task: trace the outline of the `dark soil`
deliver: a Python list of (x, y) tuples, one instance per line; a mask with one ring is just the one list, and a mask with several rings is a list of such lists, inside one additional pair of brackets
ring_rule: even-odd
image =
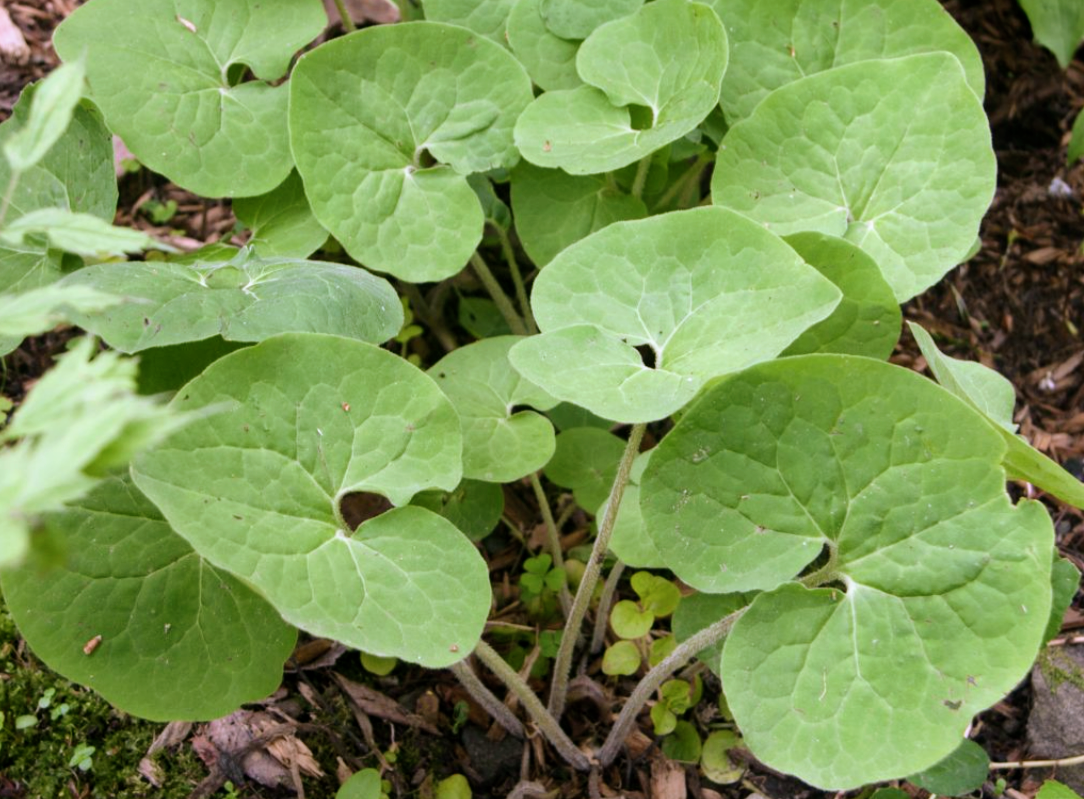
[[(1050, 53), (1032, 44), (1029, 24), (1014, 0), (945, 0), (945, 6), (976, 40), (987, 67), (987, 104), (1000, 171), (997, 196), (982, 226), (980, 252), (935, 287), (906, 305), (905, 316), (930, 330), (949, 354), (982, 362), (1011, 379), (1018, 391), (1017, 422), (1031, 444), (1084, 477), (1084, 216), (1084, 162), (1065, 166), (1069, 127), (1084, 104), (1084, 61), (1079, 58), (1063, 73)], [(686, 796), (685, 792), (651, 792), (652, 775), (662, 775), (649, 722), (642, 727), (641, 748), (604, 774), (597, 786), (570, 770), (536, 738), (524, 745), (501, 737), (448, 673), (425, 672), (401, 665), (386, 679), (362, 672), (355, 657), (325, 642), (308, 642), (294, 655), (297, 662), (267, 709), (313, 749), (327, 776), (301, 778), (306, 796), (332, 796), (337, 788), (336, 770), (387, 764), (394, 795), (426, 796), (435, 781), (455, 771), (469, 776), (476, 797), (508, 795), (520, 780), (533, 780), (563, 796)], [(233, 220), (227, 204), (204, 201), (144, 173), (122, 177), (119, 219), (180, 242), (232, 237)], [(48, 40), (54, 25), (80, 3), (76, 0), (8, 1), (7, 9), (30, 46), (24, 63), (0, 63), (0, 116), (6, 116), (24, 84), (43, 77), (57, 62)], [(1024, 733), (1032, 696), (1026, 684), (977, 720), (975, 737), (995, 760), (1016, 760), (1028, 755)], [(829, 796), (751, 762), (742, 783), (731, 786), (709, 785), (687, 768), (684, 791), (695, 798), (746, 797), (754, 790), (774, 799)], [(588, 662), (567, 726), (576, 741), (598, 738), (595, 728), (625, 686), (606, 680), (597, 662)], [(531, 625), (516, 600), (515, 582), (522, 556), (519, 542), (487, 539), (500, 621)], [(7, 394), (18, 400), (22, 384), (44, 371), (68, 334), (61, 331), (30, 342), (7, 360)], [(359, 710), (329, 666), (337, 661), (336, 670), (401, 703), (417, 715), (390, 722), (378, 712)], [(1054, 519), (1061, 551), (1084, 569), (1084, 514), (1045, 498)], [(529, 535), (542, 521), (529, 486), (508, 489), (508, 515)], [(236, 768), (225, 769), (220, 758), (192, 795), (206, 796), (219, 790), (225, 779), (244, 780)], [(150, 200), (162, 201), (176, 200), (179, 212), (166, 225), (154, 226), (139, 209)], [(893, 360), (920, 370), (926, 366), (909, 335), (904, 334)], [(1019, 796), (1033, 796), (1038, 784), (1034, 778), (1007, 770), (1007, 786)], [(241, 796), (292, 796), (292, 788), (265, 788), (250, 780), (238, 788)], [(26, 776), (0, 772), (0, 796), (21, 796)], [(565, 530), (570, 548), (586, 536), (586, 518), (574, 515)], [(708, 677), (702, 716), (712, 717), (717, 687)], [(1084, 625), (1079, 600), (1067, 615), (1064, 632)], [(66, 796), (96, 796), (87, 782), (71, 781)], [(446, 732), (433, 736), (418, 719)], [(983, 795), (995, 796), (991, 783)]]

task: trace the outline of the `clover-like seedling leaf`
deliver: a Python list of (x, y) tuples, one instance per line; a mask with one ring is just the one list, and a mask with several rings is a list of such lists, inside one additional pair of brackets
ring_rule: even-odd
[(419, 493), (412, 499), (411, 504), (426, 508), (448, 519), (472, 541), (480, 541), (491, 533), (499, 522), (504, 509), (504, 494), (499, 484), (483, 481), (464, 479), (459, 486), (451, 491), (430, 490)]
[[(531, 303), (541, 334), (519, 342), (509, 354), (516, 370), (557, 398), (576, 403), (605, 418), (632, 423), (662, 419), (684, 406), (710, 378), (741, 369), (758, 361), (775, 357), (809, 326), (827, 317), (839, 300), (840, 291), (772, 233), (741, 215), (710, 207), (672, 213), (636, 221), (615, 223), (568, 247), (543, 270), (535, 281)], [(637, 348), (648, 350), (648, 363)]]
[[(4, 222), (9, 226), (25, 215), (44, 209), (60, 209), (93, 215), (107, 223), (112, 221), (117, 205), (117, 188), (114, 174), (111, 135), (102, 123), (99, 115), (88, 106), (80, 105), (75, 108), (72, 119), (64, 133), (41, 159), (21, 173), (14, 187)], [(0, 240), (0, 292), (21, 292), (44, 286), (59, 279), (68, 267), (62, 252), (50, 247), (40, 237), (32, 237), (15, 246)], [(7, 142), (27, 124), (34, 91), (23, 92), (13, 111), (12, 118), (0, 125), (0, 144)], [(6, 159), (0, 159), (0, 184), (11, 186), (13, 173)]]
[(900, 333), (902, 314), (891, 288), (884, 279), (875, 261), (858, 247), (843, 239), (819, 233), (800, 233), (786, 237), (786, 241), (808, 263), (839, 287), (843, 295), (839, 304), (829, 317), (806, 331), (784, 351), (783, 356), (821, 352), (860, 355), (885, 360), (891, 355)]
[(585, 427), (565, 430), (557, 435), (555, 453), (544, 469), (544, 474), (549, 481), (561, 487), (572, 489), (576, 501), (583, 509), (599, 508), (608, 498), (625, 445), (621, 439), (605, 430)]
[(547, 92), (530, 104), (516, 124), (515, 141), (526, 160), (543, 167), (557, 167), (576, 175), (610, 171), (643, 158), (664, 145), (692, 131), (716, 105), (727, 62), (727, 34), (711, 7), (686, 0), (656, 0), (633, 14), (597, 27), (578, 49), (577, 70), (585, 85), (565, 90)]
[(322, 246), (328, 238), (328, 233), (317, 221), (310, 208), (300, 176), (294, 171), (277, 187), (268, 193), (255, 197), (235, 199), (231, 205), (238, 220), (252, 231), (249, 243), (262, 257), (279, 257), (306, 258)]
[[(287, 86), (275, 85), (286, 73), (294, 53), (317, 36), (328, 22), (319, 0), (236, 0), (226, 5), (209, 0), (180, 0), (172, 4), (139, 0), (95, 0), (79, 8), (57, 29), (53, 42), (62, 59), (72, 61), (85, 55), (90, 95), (114, 131), (144, 165), (196, 193), (207, 196), (242, 196), (264, 194), (282, 182), (292, 169), (286, 126)], [(249, 69), (257, 80), (239, 82), (240, 74)]]
[(1073, 0), (1020, 0), (1020, 5), (1027, 15), (1037, 42), (1053, 53), (1062, 69), (1068, 68), (1076, 51), (1084, 38), (1084, 6)]
[(700, 766), (707, 778), (713, 782), (724, 784), (731, 784), (737, 782), (744, 773), (745, 768), (741, 760), (732, 760), (728, 754), (729, 750), (742, 746), (742, 740), (736, 732), (726, 729), (712, 731), (704, 741), (701, 756)]
[(465, 175), (514, 165), (519, 157), (512, 139), (513, 124), (532, 97), (530, 79), (508, 50), (464, 28), (431, 21), (369, 28), (327, 43), (301, 58), (291, 80), (290, 128), (293, 152), (315, 215), (355, 259), (368, 266), (414, 282), (440, 280), (460, 271), (481, 239), (484, 215)]
[(851, 64), (790, 82), (767, 96), (747, 118), (732, 126), (722, 143), (712, 179), (712, 202), (737, 210), (784, 236), (803, 231), (816, 231), (846, 238), (874, 258), (901, 303), (934, 283), (969, 252), (994, 191), (996, 167), (987, 118), (957, 59), (948, 53), (933, 53)]
[(40, 658), (67, 678), (95, 689), (114, 705), (137, 716), (159, 720), (218, 718), (245, 702), (258, 700), (273, 692), (281, 680), (282, 665), (294, 645), (296, 634), (263, 599), (238, 579), (204, 562), (166, 523), (156, 508), (125, 478), (110, 477), (95, 487), (89, 495), (46, 517), (43, 524), (52, 546), (65, 554), (60, 564), (31, 563), (1, 573), (5, 601), (28, 644)]
[(654, 623), (655, 617), (653, 613), (638, 606), (636, 602), (629, 600), (621, 600), (614, 605), (610, 617), (610, 624), (616, 634), (620, 637), (626, 639), (639, 639), (649, 632)]
[(665, 578), (643, 571), (635, 573), (630, 580), (631, 586), (639, 598), (642, 606), (656, 617), (665, 617), (673, 613), (681, 600), (681, 593), (674, 584)]
[[(490, 593), (486, 566), (472, 544), (451, 522), (421, 507), (401, 507), (425, 489), (453, 490), (460, 482), (462, 441), (456, 411), (428, 376), (390, 352), (356, 340), (310, 333), (281, 335), (223, 357), (177, 393), (170, 407), (218, 411), (180, 431), (133, 463), (135, 483), (159, 507), (170, 524), (202, 557), (253, 585), (291, 624), (374, 654), (441, 668), (466, 656), (477, 641), (489, 609)], [(359, 492), (378, 495), (397, 507), (361, 523), (352, 533), (340, 510), (345, 497)]]
[(475, 32), (503, 46), (506, 42), (506, 27), (509, 16), (518, 0), (486, 0), (482, 2), (475, 0), (423, 0), (424, 16), (428, 21), (457, 25)]
[(576, 68), (576, 58), (581, 42), (560, 38), (547, 28), (541, 12), (542, 0), (516, 0), (507, 21), (507, 38), (512, 51), (525, 68), (535, 84), (547, 91), (574, 88), (582, 84)]
[(508, 352), (521, 338), (513, 336), (503, 336), (479, 341), (456, 350), (442, 358), (428, 372), (452, 403), (459, 415), (463, 433), (463, 472), (465, 477), (496, 483), (512, 482), (538, 470), (550, 460), (555, 448), (555, 436), (552, 424), (544, 415), (517, 406), (526, 405), (546, 411), (557, 401), (514, 371), (508, 361)]
[(964, 66), (969, 86), (981, 98), (984, 92), (984, 73), (981, 57), (973, 41), (936, 0), (784, 0), (769, 5), (752, 0), (710, 0), (710, 4), (727, 26), (732, 43), (731, 60), (721, 98), (722, 107), (731, 124), (749, 116), (757, 104), (773, 90), (801, 78), (852, 63), (937, 51), (952, 52)]
[(602, 175), (570, 175), (560, 169), (545, 169), (523, 162), (511, 174), (511, 194), (517, 231), (524, 249), (538, 267), (544, 266), (568, 246), (616, 221), (640, 219), (649, 215), (643, 201), (620, 190), (610, 177)]
[[(764, 588), (730, 631), (723, 651), (722, 676), (730, 706), (751, 750), (767, 764), (819, 787), (847, 788), (921, 771), (951, 753), (972, 716), (1008, 692), (1030, 668), (1047, 623), (1051, 601), (1052, 524), (1043, 506), (1033, 501), (1012, 505), (1004, 489), (1004, 443), (999, 433), (970, 406), (912, 371), (856, 356), (810, 354), (762, 364), (721, 382), (703, 395), (658, 447), (644, 476), (642, 507), (646, 524), (677, 577), (702, 590), (722, 593)], [(810, 565), (822, 567), (802, 583), (790, 582)]]
[(643, 4), (644, 0), (541, 0), (540, 13), (547, 27), (554, 35), (567, 40), (584, 40), (597, 28), (605, 23), (634, 14)]
[(608, 647), (604, 653), (601, 666), (603, 673), (612, 676), (626, 676), (634, 674), (639, 670), (642, 662), (642, 656), (634, 641), (628, 640), (621, 640)]
[(73, 314), (76, 323), (104, 338), (112, 346), (126, 353), (221, 336), (224, 340), (254, 342), (282, 332), (325, 332), (379, 344), (394, 336), (402, 324), (402, 308), (397, 295), (388, 282), (357, 267), (287, 258), (262, 258), (246, 248), (230, 260), (191, 263), (154, 261), (97, 264), (67, 276), (61, 286), (84, 286), (130, 298), (128, 302), (99, 312)]
[(1053, 494), (1065, 502), (1084, 508), (1084, 484), (1046, 456), (1031, 447), (1020, 437), (1015, 434), (1016, 426), (1013, 420), (1015, 401), (1015, 389), (1009, 381), (995, 371), (979, 363), (950, 358), (941, 353), (927, 332), (916, 324), (908, 322), (909, 327), (938, 382), (949, 391), (967, 402), (988, 418), (1002, 434), (1008, 447), (1004, 463), (1012, 477), (1025, 480)]

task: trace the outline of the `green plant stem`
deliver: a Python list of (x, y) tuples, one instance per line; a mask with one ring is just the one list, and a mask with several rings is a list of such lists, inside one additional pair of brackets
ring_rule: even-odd
[(605, 642), (605, 635), (611, 608), (618, 584), (625, 568), (625, 564), (618, 559), (605, 581), (603, 590), (596, 613), (595, 621), (590, 650), (591, 654), (596, 654), (602, 650)]
[(506, 231), (498, 228), (498, 235), (500, 239), (502, 251), (510, 271), (521, 312), (529, 333), (533, 334), (539, 332), (538, 328), (533, 316), (522, 274), (509, 237)]
[(507, 731), (516, 738), (523, 739), (527, 736), (522, 723), (481, 681), (468, 664), (466, 659), (452, 665), (450, 669), (470, 695)]
[(682, 194), (683, 190), (691, 183), (697, 182), (704, 169), (714, 158), (709, 154), (702, 153), (697, 158), (675, 182), (671, 184), (651, 209), (653, 213), (657, 213), (666, 207)]
[(572, 605), (553, 667), (553, 678), (548, 705), (549, 712), (559, 720), (563, 713), (571, 671), (572, 658), (584, 619), (600, 575), (617, 515), (617, 511), (629, 479), (633, 462), (637, 454), (647, 425), (642, 423), (633, 426), (615, 478), (594, 545)]
[(0, 227), (4, 223), (13, 196), (22, 173), (13, 170), (1, 202), (0, 203)]
[(458, 343), (433, 311), (417, 284), (404, 281), (399, 281), (400, 290), (406, 295), (416, 316), (433, 334), (446, 352), (451, 352), (459, 347)]
[(567, 584), (567, 573), (565, 572), (564, 559), (559, 532), (543, 487), (537, 473), (532, 473), (529, 479), (546, 527), (548, 544), (554, 567), (561, 570), (565, 580), (559, 592), (559, 600), (566, 618), (570, 610), (571, 604), (571, 598)]
[(334, 0), (337, 9), (340, 15), (343, 24), (344, 32), (349, 33), (353, 32), (358, 29), (346, 9), (344, 0)]
[(557, 721), (547, 710), (534, 692), (511, 666), (505, 662), (503, 658), (484, 641), (479, 641), (474, 651), (478, 657), (504, 684), (518, 699), (533, 721), (562, 757), (577, 770), (584, 771), (590, 770), (591, 764), (586, 755), (578, 749), (560, 726)]
[(639, 162), (633, 184), (631, 190), (631, 194), (639, 200), (642, 196), (650, 169), (652, 156), (648, 155)]
[(1035, 768), (1042, 768), (1077, 765), (1084, 764), (1084, 755), (1077, 755), (1075, 756), (1059, 759), (1037, 760), (1002, 762), (992, 762), (988, 765), (991, 770), (1026, 769)]
[(698, 632), (682, 643), (640, 681), (626, 702), (597, 756), (600, 766), (604, 768), (614, 761), (642, 708), (664, 681), (700, 652), (716, 643), (725, 636), (738, 618), (746, 611), (742, 608)]
[(509, 325), (513, 334), (524, 336), (528, 335), (527, 329), (522, 319), (515, 310), (512, 304), (486, 263), (476, 251), (471, 257), (471, 263), (484, 286), (496, 305), (498, 309)]

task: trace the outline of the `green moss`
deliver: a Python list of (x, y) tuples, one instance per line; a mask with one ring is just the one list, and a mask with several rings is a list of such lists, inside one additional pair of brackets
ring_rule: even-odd
[(1040, 653), (1037, 661), (1040, 669), (1052, 693), (1056, 693), (1059, 687), (1067, 682), (1084, 692), (1084, 672), (1061, 648), (1047, 647)]

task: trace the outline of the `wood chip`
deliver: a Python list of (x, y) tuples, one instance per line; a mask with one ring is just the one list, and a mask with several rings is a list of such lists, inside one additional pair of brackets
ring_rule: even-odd
[(364, 713), (394, 723), (402, 724), (425, 731), (433, 735), (442, 734), (436, 727), (420, 716), (409, 712), (396, 701), (373, 689), (348, 679), (338, 673), (334, 673), (334, 677), (347, 695)]

